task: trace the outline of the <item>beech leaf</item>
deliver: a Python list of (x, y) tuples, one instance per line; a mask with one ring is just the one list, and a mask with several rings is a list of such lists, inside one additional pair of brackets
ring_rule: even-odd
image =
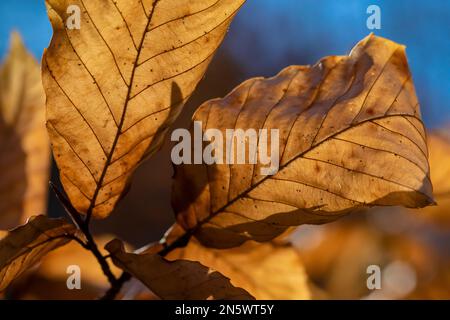
[(216, 249), (206, 248), (199, 243), (193, 238), (185, 248), (178, 248), (167, 255), (166, 258), (170, 260), (179, 259), (197, 261), (206, 266), (218, 271), (225, 276), (231, 279), (232, 284), (247, 291), (258, 300), (269, 300), (280, 299), (301, 300), (310, 298), (310, 292), (307, 277), (299, 255), (294, 248), (289, 245), (283, 245), (270, 242), (262, 244), (250, 241), (238, 247), (229, 249)]
[(200, 106), (193, 117), (193, 121), (202, 121), (202, 133), (211, 128), (219, 129), (225, 138), (227, 129), (279, 129), (279, 169), (274, 175), (262, 175), (262, 164), (216, 164), (183, 164), (176, 166), (172, 197), (172, 203), (179, 223), (206, 246), (224, 248), (236, 246), (247, 240), (266, 241), (275, 237), (291, 226), (307, 223), (323, 223), (331, 221), (355, 209), (374, 206), (390, 206), (423, 207), (433, 203), (424, 127), (421, 118), (419, 107), (405, 53), (405, 47), (386, 39), (370, 35), (357, 44), (348, 56), (331, 56), (323, 59), (313, 66), (289, 66), (272, 79), (256, 78), (245, 81), (224, 98), (209, 101)]
[(116, 266), (121, 268), (135, 277), (145, 284), (150, 290), (162, 299), (185, 300), (195, 300), (218, 299), (222, 300), (253, 299), (245, 290), (233, 286), (230, 282), (230, 280), (218, 272), (210, 269), (197, 262), (184, 260), (168, 261), (159, 255), (154, 253), (142, 254), (138, 254), (128, 253), (124, 251), (123, 244), (118, 240), (112, 240), (105, 248), (110, 252), (113, 261)]
[(10, 49), (6, 59), (0, 68), (0, 155), (0, 217), (0, 229), (9, 229), (25, 222), (30, 216), (44, 213), (46, 211), (50, 155), (50, 148), (45, 123), (45, 98), (42, 86), (39, 66), (37, 62), (25, 48), (18, 33), (12, 33)]
[[(140, 1), (118, 0), (114, 1), (96, 0), (47, 0), (48, 13), (53, 27), (54, 34), (50, 45), (43, 57), (43, 80), (47, 98), (47, 125), (54, 154), (64, 188), (75, 208), (79, 211), (100, 218), (108, 216), (126, 189), (132, 173), (144, 158), (153, 154), (161, 145), (164, 135), (203, 76), (208, 65), (223, 39), (234, 16), (245, 0), (144, 0)], [(77, 6), (81, 13), (80, 29), (68, 29), (65, 24), (71, 15), (67, 13), (69, 6)]]
[(44, 256), (49, 252), (69, 242), (71, 237), (77, 232), (74, 226), (66, 223), (64, 219), (51, 219), (44, 216), (38, 216), (30, 218), (26, 224), (10, 231), (5, 237), (0, 240), (0, 291), (4, 290), (12, 281), (39, 261)]

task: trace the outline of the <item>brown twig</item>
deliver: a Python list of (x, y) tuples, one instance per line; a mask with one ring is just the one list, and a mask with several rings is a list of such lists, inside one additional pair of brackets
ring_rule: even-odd
[[(82, 232), (87, 241), (85, 242), (75, 236), (71, 237), (70, 238), (76, 241), (84, 248), (92, 253), (95, 257), (100, 265), (103, 272), (107, 278), (111, 286), (105, 294), (99, 300), (113, 300), (120, 291), (124, 284), (126, 282), (131, 279), (131, 275), (124, 271), (119, 278), (115, 277), (107, 260), (108, 256), (103, 256), (98, 247), (90, 231), (89, 223), (90, 219), (87, 218), (83, 220), (81, 215), (73, 206), (68, 198), (50, 181), (50, 186), (78, 229)], [(186, 245), (192, 235), (192, 232), (187, 232), (169, 244), (163, 243), (164, 247), (157, 253), (163, 257), (175, 249)]]
[[(111, 285), (111, 288), (116, 287), (119, 280), (114, 275), (111, 270), (111, 268), (105, 257), (101, 253), (90, 231), (89, 222), (87, 219), (83, 220), (81, 214), (74, 208), (69, 199), (50, 181), (50, 186), (55, 193), (58, 199), (61, 203), (71, 218), (75, 225), (83, 234), (86, 240), (86, 243), (77, 237), (69, 237), (76, 241), (84, 248), (90, 251), (95, 257), (100, 265), (103, 272), (107, 278)], [(120, 291), (121, 284), (118, 290)]]
[(193, 232), (192, 231), (188, 231), (174, 241), (169, 244), (164, 243), (164, 247), (160, 252), (159, 250), (158, 254), (163, 257), (165, 256), (172, 251), (177, 248), (186, 246), (191, 237)]
[(131, 279), (131, 275), (129, 273), (123, 272), (121, 275), (116, 281), (100, 299), (101, 300), (114, 300), (117, 295), (120, 291), (125, 282), (126, 282)]
[(86, 244), (88, 248), (93, 254), (95, 256), (101, 267), (103, 272), (112, 286), (115, 286), (116, 282), (118, 281), (112, 272), (109, 264), (98, 248), (98, 247), (89, 230), (89, 228), (86, 228), (86, 230), (82, 231), (87, 239), (87, 243)]

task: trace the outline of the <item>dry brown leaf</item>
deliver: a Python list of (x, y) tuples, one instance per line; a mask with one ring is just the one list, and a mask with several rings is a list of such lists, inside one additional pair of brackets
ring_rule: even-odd
[(42, 214), (46, 212), (50, 154), (50, 148), (47, 133), (45, 127), (45, 98), (40, 75), (40, 67), (33, 57), (26, 50), (18, 33), (13, 33), (11, 37), (11, 46), (7, 57), (0, 69), (0, 177), (0, 229), (10, 229), (24, 222), (32, 215)]
[(122, 243), (118, 240), (113, 240), (105, 248), (111, 253), (114, 264), (131, 274), (145, 284), (150, 290), (163, 299), (186, 300), (195, 300), (218, 299), (222, 300), (241, 299), (254, 299), (245, 290), (233, 286), (228, 279), (218, 272), (204, 266), (198, 262), (184, 260), (170, 261), (166, 260), (158, 254), (138, 254), (128, 253), (124, 251)]
[[(156, 151), (160, 147), (164, 135), (181, 110), (182, 106), (191, 95), (224, 37), (232, 19), (245, 0), (154, 0), (131, 1), (127, 0), (108, 1), (100, 0), (47, 0), (48, 11), (54, 32), (51, 44), (43, 57), (43, 79), (47, 97), (47, 126), (64, 188), (76, 209), (83, 213), (93, 212), (93, 216), (100, 218), (108, 216), (126, 188), (132, 173), (143, 159)], [(81, 30), (68, 30), (65, 26), (68, 5), (77, 5), (81, 10)]]
[(75, 227), (66, 223), (63, 219), (51, 219), (44, 216), (37, 216), (30, 218), (26, 224), (10, 231), (0, 242), (0, 291), (4, 290), (14, 279), (18, 277), (25, 271), (36, 263), (49, 252), (69, 242), (71, 236), (76, 233)]
[(404, 47), (386, 39), (370, 35), (359, 43), (348, 56), (333, 56), (325, 58), (313, 66), (290, 66), (271, 79), (256, 78), (246, 81), (224, 98), (206, 102), (195, 113), (192, 121), (202, 121), (204, 133), (208, 128), (217, 128), (226, 136), (225, 129), (279, 129), (280, 145), (280, 168), (274, 176), (263, 176), (260, 171), (261, 165), (242, 164), (180, 165), (176, 169), (172, 200), (178, 222), (207, 246), (224, 248), (238, 245), (247, 240), (266, 241), (281, 233), (289, 226), (307, 223), (322, 223), (334, 220), (352, 210), (363, 207), (401, 205), (408, 207), (423, 207), (433, 202), (424, 129)]
[(258, 300), (286, 299), (301, 300), (310, 298), (310, 293), (307, 281), (307, 276), (298, 253), (290, 246), (277, 245), (271, 242), (262, 244), (250, 241), (239, 247), (225, 250), (212, 249), (204, 247), (193, 239), (189, 243), (186, 248), (180, 248), (173, 251), (165, 257), (169, 260), (181, 259), (185, 260), (198, 261), (202, 264), (216, 270), (225, 276), (231, 279), (231, 283), (236, 286), (244, 289)]

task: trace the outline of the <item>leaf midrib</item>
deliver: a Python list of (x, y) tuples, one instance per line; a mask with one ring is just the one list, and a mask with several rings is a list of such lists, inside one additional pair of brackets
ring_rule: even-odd
[[(367, 119), (353, 126), (350, 126), (336, 132), (308, 149), (293, 157), (283, 165), (279, 168), (278, 172), (282, 171), (285, 168), (293, 162), (302, 157), (306, 154), (315, 149), (324, 143), (345, 132), (349, 130), (357, 127), (374, 120), (384, 119), (394, 117), (403, 117), (408, 116), (412, 117), (416, 119), (422, 123), (422, 121), (416, 117), (412, 115), (400, 114), (393, 114), (387, 115), (383, 114), (382, 116), (375, 117)], [(203, 225), (207, 223), (213, 218), (218, 215), (235, 202), (252, 191), (268, 178), (268, 176), (266, 176), (252, 186), (229, 201), (224, 205), (220, 208), (210, 213), (210, 215), (204, 219), (198, 222), (195, 228), (191, 229), (190, 234), (195, 234)], [(429, 197), (424, 194), (427, 198)]]
[(112, 158), (114, 154), (115, 148), (121, 135), (122, 128), (124, 123), (125, 117), (133, 86), (135, 73), (140, 56), (143, 46), (144, 41), (148, 32), (148, 29), (151, 22), (157, 5), (160, 0), (155, 0), (152, 8), (147, 20), (147, 24), (146, 25), (141, 39), (133, 66), (129, 84), (125, 101), (121, 117), (112, 146), (106, 160), (101, 174), (95, 190), (89, 207), (86, 214), (88, 222), (95, 207), (96, 202), (99, 192), (102, 188), (103, 182), (110, 165)]

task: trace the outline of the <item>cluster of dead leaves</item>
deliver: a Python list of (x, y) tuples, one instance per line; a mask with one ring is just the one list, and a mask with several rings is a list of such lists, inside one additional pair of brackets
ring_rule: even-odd
[[(421, 208), (433, 203), (426, 135), (403, 45), (371, 35), (357, 44), (348, 56), (329, 56), (312, 66), (290, 66), (271, 78), (256, 78), (245, 81), (224, 98), (207, 101), (197, 109), (192, 121), (203, 121), (203, 129), (278, 129), (280, 133), (280, 170), (272, 176), (260, 175), (260, 165), (244, 164), (178, 165), (175, 169), (172, 197), (177, 223), (161, 243), (133, 253), (128, 252), (118, 239), (105, 245), (114, 264), (140, 281), (158, 297), (165, 299), (302, 299), (311, 297), (307, 278), (297, 250), (288, 242), (272, 240), (293, 226), (330, 222), (353, 211), (378, 206), (399, 206)], [(42, 89), (37, 65), (16, 42), (1, 74), (1, 145), (2, 179), (1, 183), (2, 213), (9, 229), (12, 220), (43, 212), (48, 166), (47, 142), (42, 137), (44, 101), (46, 96), (46, 126), (63, 187), (73, 207), (87, 219), (107, 217), (127, 191), (133, 172), (143, 160), (157, 152), (167, 132), (198, 84), (244, 0), (157, 0), (153, 1), (47, 0), (48, 13), (54, 32), (52, 40), (42, 59)], [(80, 231), (67, 222), (38, 216), (8, 233), (0, 242), (0, 291), (51, 251), (68, 243)], [(67, 7), (75, 4), (81, 8), (81, 30), (66, 29)], [(62, 277), (59, 262), (43, 262), (40, 277), (55, 273)], [(180, 239), (191, 240), (183, 247), (177, 247)], [(58, 255), (71, 255), (60, 248)]]

